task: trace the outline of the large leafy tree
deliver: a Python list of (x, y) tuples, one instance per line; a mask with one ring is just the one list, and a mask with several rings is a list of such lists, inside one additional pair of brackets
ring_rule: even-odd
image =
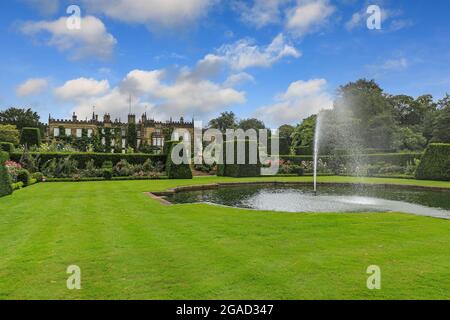
[(11, 125), (0, 125), (0, 142), (6, 142), (11, 143), (15, 145), (19, 144), (19, 132), (16, 127), (17, 126)]
[(438, 109), (435, 120), (434, 125), (433, 136), (432, 141), (437, 142), (450, 143), (450, 96), (448, 93), (444, 98), (438, 101), (437, 106), (438, 104)]
[(30, 109), (9, 108), (7, 110), (0, 112), (0, 123), (6, 124), (15, 125), (19, 131), (25, 127), (29, 127), (40, 128), (44, 126), (40, 122), (40, 118), (37, 112), (34, 112)]
[(258, 130), (262, 129), (266, 129), (264, 122), (255, 118), (250, 118), (248, 119), (244, 119), (240, 120), (238, 124), (238, 128), (245, 130), (245, 131), (251, 129)]
[(317, 116), (313, 115), (303, 120), (303, 122), (297, 126), (294, 130), (291, 135), (292, 142), (291, 145), (293, 154), (294, 152), (295, 154), (298, 148), (312, 148), (314, 144), (314, 138)]
[(237, 126), (237, 119), (234, 113), (232, 112), (223, 112), (218, 118), (212, 119), (209, 123), (209, 128), (218, 129), (223, 132), (224, 132), (228, 129), (235, 129)]

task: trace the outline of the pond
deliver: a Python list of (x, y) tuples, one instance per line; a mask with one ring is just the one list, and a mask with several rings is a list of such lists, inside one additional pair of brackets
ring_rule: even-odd
[(207, 203), (249, 209), (288, 212), (384, 212), (390, 211), (450, 219), (450, 193), (443, 191), (417, 189), (406, 187), (354, 186), (346, 185), (320, 186), (318, 196), (314, 195), (312, 187), (306, 186), (290, 186), (286, 187), (264, 186), (221, 187), (216, 189), (197, 191), (183, 191), (167, 197), (169, 201), (175, 204), (198, 203)]

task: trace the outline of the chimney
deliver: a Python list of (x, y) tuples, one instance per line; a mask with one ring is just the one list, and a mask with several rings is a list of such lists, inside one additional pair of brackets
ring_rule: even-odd
[(131, 114), (129, 114), (128, 117), (128, 124), (132, 123), (136, 123), (136, 119), (135, 115)]
[(180, 119), (180, 123), (183, 124), (184, 123), (184, 119), (182, 116)]
[(95, 121), (98, 122), (98, 115), (95, 115)]
[(73, 122), (77, 122), (77, 117), (75, 113), (76, 112), (73, 112), (72, 119)]
[(110, 114), (105, 114), (104, 117), (104, 123), (110, 123), (111, 121), (111, 119)]

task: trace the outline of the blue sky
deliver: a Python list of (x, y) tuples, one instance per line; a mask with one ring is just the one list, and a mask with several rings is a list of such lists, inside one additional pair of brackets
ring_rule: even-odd
[[(172, 116), (207, 120), (223, 111), (232, 110), (241, 118), (257, 116), (273, 127), (287, 122), (294, 124), (323, 108), (331, 107), (336, 90), (341, 85), (362, 77), (374, 79), (389, 93), (417, 96), (430, 92), (437, 100), (450, 91), (450, 2), (443, 0), (368, 1), (346, 0), (164, 0), (82, 0), (78, 1), (36, 0), (13, 0), (0, 2), (1, 43), (0, 60), (0, 109), (15, 106), (31, 107), (40, 113), (44, 121), (50, 112), (54, 117), (67, 118), (75, 111), (82, 118), (91, 115), (94, 104), (99, 115), (109, 112), (113, 117), (124, 118), (128, 111), (128, 100), (131, 95), (133, 112), (139, 114), (145, 110), (150, 117), (163, 120)], [(366, 25), (368, 5), (377, 4), (382, 12), (381, 30), (369, 30)], [(77, 4), (81, 10), (81, 28), (76, 30), (67, 29), (67, 6)]]

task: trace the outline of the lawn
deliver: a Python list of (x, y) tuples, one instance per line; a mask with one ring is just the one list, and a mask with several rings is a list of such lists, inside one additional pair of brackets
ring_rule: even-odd
[[(206, 177), (187, 181), (129, 181), (37, 184), (0, 199), (0, 299), (429, 299), (433, 298), (450, 299), (450, 221), (398, 213), (356, 214), (289, 214), (252, 211), (204, 205), (163, 206), (143, 193), (149, 191), (158, 191), (181, 185), (198, 184), (238, 180), (227, 178)], [(74, 263), (82, 270), (82, 290), (69, 291), (66, 287), (66, 268)], [(374, 291), (366, 289), (366, 270), (369, 265), (379, 265), (382, 272), (382, 290)], [(427, 186), (450, 187), (450, 182), (439, 182), (373, 178), (364, 181), (374, 183), (414, 184)], [(356, 179), (345, 177), (320, 177), (323, 182), (352, 182)], [(312, 178), (276, 178), (287, 181), (308, 181)], [(256, 179), (239, 179), (245, 182)]]

